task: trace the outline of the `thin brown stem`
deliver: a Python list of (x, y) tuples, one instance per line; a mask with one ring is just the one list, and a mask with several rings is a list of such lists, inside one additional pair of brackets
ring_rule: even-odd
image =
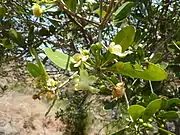
[(56, 0), (56, 4), (58, 5), (60, 9), (64, 11), (65, 13), (78, 19), (83, 20), (95, 26), (96, 27), (100, 26), (99, 25), (98, 23), (87, 19), (82, 17), (81, 15), (71, 12), (61, 1), (62, 0)]
[[(115, 4), (115, 1), (113, 0), (111, 0), (110, 5), (109, 3), (109, 8), (104, 18), (99, 26), (100, 29), (103, 29), (104, 28), (106, 24), (109, 20), (113, 13), (118, 7), (120, 3), (124, 1), (125, 0), (120, 0)], [(115, 5), (114, 7), (114, 3)]]

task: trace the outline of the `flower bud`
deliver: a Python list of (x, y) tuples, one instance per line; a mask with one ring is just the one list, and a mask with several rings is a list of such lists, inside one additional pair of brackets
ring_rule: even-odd
[(40, 6), (41, 5), (35, 4), (34, 4), (32, 8), (33, 12), (33, 15), (37, 17), (40, 17), (43, 12), (43, 11)]

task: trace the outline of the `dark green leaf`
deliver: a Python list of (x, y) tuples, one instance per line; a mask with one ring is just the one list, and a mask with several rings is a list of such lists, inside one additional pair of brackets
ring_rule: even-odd
[(105, 103), (104, 108), (106, 110), (113, 109), (117, 104), (117, 102), (116, 101), (113, 101), (109, 102), (105, 102), (104, 105)]
[(37, 77), (41, 75), (41, 70), (36, 64), (32, 63), (28, 63), (27, 66), (29, 72), (33, 77)]
[(112, 95), (112, 90), (108, 89), (105, 85), (102, 85), (98, 88), (100, 89), (99, 93), (103, 95)]
[(65, 2), (67, 6), (71, 11), (75, 12), (76, 11), (77, 1), (78, 0), (65, 0)]
[(3, 46), (6, 47), (6, 48), (11, 50), (12, 48), (13, 50), (14, 46), (13, 44), (7, 44)]
[(49, 30), (45, 28), (41, 28), (43, 29), (40, 29), (39, 34), (41, 36), (49, 36), (50, 34)]
[(167, 73), (160, 67), (152, 63), (148, 62), (147, 62), (145, 66), (137, 65), (139, 64), (132, 65), (132, 64), (128, 62), (124, 63), (123, 62), (119, 62), (113, 65), (113, 66), (109, 68), (110, 71), (121, 74), (127, 76), (135, 78), (139, 78), (141, 79), (155, 81), (159, 81), (163, 80), (167, 78)]
[(169, 120), (174, 120), (178, 118), (179, 118), (179, 116), (177, 112), (175, 111), (169, 111), (163, 114), (163, 118)]
[(55, 51), (54, 51), (50, 48), (45, 48), (44, 51), (48, 58), (59, 67), (63, 69), (66, 69), (67, 63), (68, 65), (68, 71), (70, 68), (69, 67), (70, 59), (69, 61), (69, 56), (68, 55), (61, 52)]
[(24, 44), (24, 40), (23, 37), (19, 31), (18, 33), (15, 29), (11, 29), (10, 31), (9, 29), (9, 35), (12, 40), (13, 40), (13, 42), (17, 43), (17, 44), (22, 46)]
[(135, 35), (136, 30), (135, 30), (134, 26), (128, 26), (126, 27), (121, 29), (114, 38), (113, 41), (113, 43), (114, 41), (116, 45), (117, 44), (121, 45), (122, 49), (122, 51), (126, 51), (124, 50), (128, 49), (129, 46), (133, 43)]
[(158, 99), (154, 100), (148, 104), (144, 112), (143, 118), (147, 120), (147, 119), (151, 117), (160, 110), (162, 102), (162, 100), (161, 99)]
[(1, 4), (0, 6), (0, 18), (4, 16), (5, 16), (6, 10)]
[(131, 10), (131, 9), (134, 5), (134, 3), (132, 2), (126, 2), (120, 6), (115, 13), (115, 19), (114, 17), (115, 21), (119, 21), (124, 19), (130, 14)]
[(167, 109), (173, 106), (180, 104), (180, 99), (178, 98), (172, 98), (167, 101), (167, 106), (166, 107)]
[(135, 122), (140, 116), (141, 118), (141, 116), (145, 109), (143, 106), (139, 105), (133, 105), (129, 107), (128, 111), (129, 113)]

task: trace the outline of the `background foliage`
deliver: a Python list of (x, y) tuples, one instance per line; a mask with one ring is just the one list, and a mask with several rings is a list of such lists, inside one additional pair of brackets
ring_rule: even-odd
[[(86, 134), (88, 124), (87, 122), (91, 115), (88, 113), (93, 111), (91, 104), (99, 103), (99, 106), (104, 106), (104, 109), (109, 110), (113, 115), (107, 113), (104, 119), (108, 121), (104, 127), (106, 130), (107, 134), (150, 134), (152, 131), (155, 134), (168, 134), (168, 132), (174, 132), (174, 134), (180, 134), (179, 128), (179, 98), (180, 58), (180, 2), (176, 0), (135, 0), (129, 1), (117, 0), (101, 0), (97, 1), (93, 0), (66, 0), (62, 1), (58, 0), (54, 1), (46, 0), (37, 1), (25, 0), (10, 0), (1, 0), (0, 7), (0, 64), (14, 60), (18, 61), (23, 60), (28, 63), (28, 69), (35, 79), (36, 87), (40, 89), (33, 97), (36, 99), (44, 95), (53, 105), (57, 100), (63, 102), (66, 106), (63, 110), (61, 107), (56, 116), (61, 118), (68, 124), (67, 133), (72, 134)], [(49, 70), (52, 64), (53, 69), (61, 73), (66, 76), (67, 81), (59, 80), (62, 82), (52, 80), (47, 74), (43, 65)], [(121, 92), (125, 89), (125, 95), (114, 90), (119, 82), (123, 82), (120, 88)], [(169, 128), (169, 123), (173, 123), (175, 129)], [(168, 78), (164, 71), (163, 68), (168, 74)], [(95, 102), (90, 99), (95, 97)], [(116, 43), (113, 46), (112, 41)], [(84, 83), (80, 80), (86, 80)], [(71, 90), (73, 87), (76, 91)], [(145, 69), (148, 69), (146, 74)], [(51, 52), (55, 50), (58, 52)]]

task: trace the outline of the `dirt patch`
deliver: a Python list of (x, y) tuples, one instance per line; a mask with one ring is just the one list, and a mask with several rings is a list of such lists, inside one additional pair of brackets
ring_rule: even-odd
[(33, 100), (31, 95), (25, 95), (25, 94), (13, 91), (6, 91), (0, 99), (0, 135), (60, 135), (64, 129), (65, 128), (64, 124), (60, 121), (59, 120), (55, 120), (53, 111), (50, 113), (48, 117), (45, 117), (44, 115), (48, 108), (47, 105), (42, 102), (38, 100)]

